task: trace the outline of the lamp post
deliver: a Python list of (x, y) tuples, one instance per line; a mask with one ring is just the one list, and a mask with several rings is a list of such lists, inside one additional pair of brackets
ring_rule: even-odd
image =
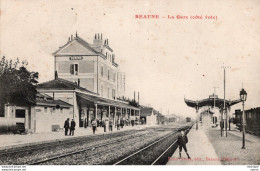
[(240, 92), (240, 98), (242, 102), (242, 106), (243, 114), (242, 112), (243, 125), (242, 140), (242, 149), (245, 149), (245, 123), (246, 125), (245, 121), (245, 117), (244, 106), (244, 102), (245, 102), (247, 97), (247, 93), (244, 89), (243, 87), (242, 90)]

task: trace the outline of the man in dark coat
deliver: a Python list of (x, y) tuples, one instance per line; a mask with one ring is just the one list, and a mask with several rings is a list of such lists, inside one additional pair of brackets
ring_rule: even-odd
[(65, 132), (65, 136), (67, 136), (69, 127), (69, 119), (68, 117), (64, 124)]
[(109, 120), (109, 131), (111, 131), (112, 133), (113, 124), (112, 120)]
[(72, 118), (70, 129), (70, 135), (74, 136), (74, 132), (76, 124), (74, 120)]
[(187, 151), (186, 143), (187, 144), (188, 143), (188, 139), (184, 132), (185, 131), (181, 131), (181, 133), (178, 137), (177, 143), (179, 146), (179, 158), (181, 158), (181, 155), (182, 147), (186, 153), (188, 158), (190, 159), (190, 157)]

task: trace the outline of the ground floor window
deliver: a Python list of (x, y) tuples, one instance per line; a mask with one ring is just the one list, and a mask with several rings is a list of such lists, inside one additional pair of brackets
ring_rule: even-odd
[(14, 114), (16, 114), (16, 118), (25, 118), (25, 110), (23, 109), (16, 109), (16, 113)]

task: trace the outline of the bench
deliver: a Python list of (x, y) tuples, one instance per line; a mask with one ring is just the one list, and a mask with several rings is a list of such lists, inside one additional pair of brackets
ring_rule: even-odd
[(51, 129), (53, 132), (57, 132), (63, 129), (62, 127), (61, 129), (59, 125), (53, 125), (52, 124)]

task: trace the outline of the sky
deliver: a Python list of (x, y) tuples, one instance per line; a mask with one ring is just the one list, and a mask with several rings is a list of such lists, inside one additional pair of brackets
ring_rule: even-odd
[[(116, 61), (119, 65), (122, 72), (126, 73), (126, 94), (132, 99), (135, 91), (140, 91), (140, 104), (149, 105), (166, 114), (171, 113), (184, 116), (195, 117), (195, 110), (187, 106), (184, 102), (184, 97), (193, 100), (198, 100), (206, 98), (214, 92), (214, 87), (219, 98), (224, 98), (223, 84), (224, 72), (222, 66), (230, 66), (226, 71), (226, 98), (233, 100), (239, 99), (239, 92), (243, 86), (248, 94), (245, 109), (259, 107), (260, 91), (260, 0), (214, 0), (210, 2), (206, 0), (193, 1), (189, 0), (164, 0), (160, 1), (152, 0), (131, 0), (127, 1), (113, 0), (76, 0), (72, 1), (62, 0), (51, 1), (45, 0), (22, 0), (18, 1), (12, 0), (0, 0), (0, 54), (8, 59), (20, 58), (28, 61), (30, 70), (39, 72), (39, 82), (47, 81), (54, 78), (54, 58), (51, 54), (67, 42), (69, 36), (76, 33), (87, 42), (92, 43), (95, 33), (102, 33), (104, 38), (109, 39), (110, 47), (114, 50)], [(136, 19), (134, 15), (159, 15), (159, 19)], [(238, 104), (232, 107), (231, 114), (236, 109), (241, 109), (242, 105)], [(187, 16), (189, 19), (176, 19), (177, 15)], [(204, 19), (192, 19), (188, 17), (199, 15)], [(217, 16), (217, 19), (205, 19), (205, 16)], [(168, 15), (176, 17), (174, 19), (167, 19)]]

